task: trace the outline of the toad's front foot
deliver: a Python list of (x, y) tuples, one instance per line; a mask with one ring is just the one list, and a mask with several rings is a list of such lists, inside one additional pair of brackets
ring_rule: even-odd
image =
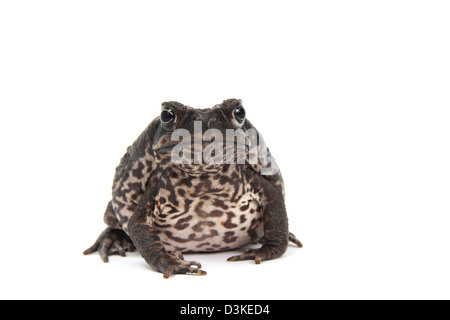
[(201, 266), (200, 262), (194, 261), (186, 261), (182, 255), (178, 252), (170, 252), (168, 256), (166, 256), (159, 262), (157, 267), (158, 271), (164, 274), (164, 278), (168, 279), (171, 275), (176, 274), (204, 275), (208, 272), (201, 270)]
[(127, 234), (123, 230), (108, 228), (106, 228), (91, 247), (84, 251), (83, 254), (86, 255), (99, 251), (99, 253), (103, 261), (104, 262), (108, 262), (108, 256), (115, 254), (120, 254), (121, 256), (125, 256), (125, 252), (132, 252), (136, 250), (131, 240)]

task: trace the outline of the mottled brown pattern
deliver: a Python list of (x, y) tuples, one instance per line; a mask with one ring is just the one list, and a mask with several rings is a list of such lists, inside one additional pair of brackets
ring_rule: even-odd
[[(105, 211), (104, 220), (108, 227), (100, 236), (92, 247), (85, 251), (86, 254), (98, 251), (105, 262), (109, 255), (116, 252), (122, 255), (136, 248), (148, 264), (166, 277), (176, 273), (205, 274), (199, 262), (185, 260), (180, 252), (208, 252), (235, 249), (256, 241), (264, 240), (261, 248), (245, 250), (243, 254), (232, 257), (228, 261), (252, 259), (257, 263), (281, 256), (286, 251), (289, 240), (300, 246), (302, 245), (288, 229), (287, 215), (284, 203), (284, 186), (280, 171), (267, 175), (262, 175), (262, 170), (270, 167), (270, 163), (254, 164), (177, 164), (172, 162), (170, 154), (177, 141), (171, 141), (171, 133), (176, 129), (185, 129), (194, 136), (194, 121), (201, 121), (203, 134), (208, 129), (218, 129), (225, 138), (227, 129), (255, 129), (247, 119), (237, 121), (234, 115), (235, 110), (242, 107), (241, 100), (229, 99), (211, 109), (194, 109), (177, 102), (165, 102), (162, 106), (166, 116), (171, 113), (174, 117), (164, 124), (158, 117), (151, 122), (134, 143), (130, 146), (117, 167), (113, 182), (112, 197)], [(230, 153), (236, 159), (236, 150), (224, 147), (223, 154)], [(193, 144), (189, 149), (191, 160), (197, 155)]]

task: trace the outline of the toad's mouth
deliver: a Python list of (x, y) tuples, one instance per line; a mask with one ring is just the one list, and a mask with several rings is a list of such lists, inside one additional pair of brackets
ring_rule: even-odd
[(171, 162), (183, 169), (190, 170), (199, 171), (203, 170), (207, 171), (217, 169), (224, 165), (235, 164), (246, 164), (249, 154), (249, 145), (245, 142), (224, 139), (224, 141), (200, 141), (188, 142), (182, 141), (180, 142), (162, 139), (153, 147), (156, 158), (165, 158), (170, 157)]

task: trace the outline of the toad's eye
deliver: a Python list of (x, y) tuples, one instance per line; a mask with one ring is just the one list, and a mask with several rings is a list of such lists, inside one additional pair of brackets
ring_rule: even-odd
[(161, 122), (165, 125), (170, 126), (168, 125), (173, 125), (175, 122), (176, 117), (172, 110), (173, 109), (164, 109), (161, 111), (160, 118)]
[(241, 106), (239, 106), (233, 111), (233, 115), (237, 122), (241, 125), (244, 123), (246, 115), (245, 109)]

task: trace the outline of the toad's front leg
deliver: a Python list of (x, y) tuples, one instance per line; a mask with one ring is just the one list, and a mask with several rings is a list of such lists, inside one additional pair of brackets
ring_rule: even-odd
[(138, 224), (130, 227), (130, 233), (134, 243), (144, 259), (152, 268), (164, 274), (164, 278), (168, 278), (174, 274), (206, 275), (205, 271), (201, 270), (201, 263), (194, 261), (186, 261), (182, 255), (178, 252), (167, 252), (159, 237), (151, 227), (143, 224)]
[(259, 195), (260, 194), (263, 213), (264, 237), (264, 243), (260, 249), (247, 249), (243, 254), (230, 257), (228, 261), (254, 260), (258, 264), (265, 260), (269, 260), (277, 258), (281, 256), (286, 252), (290, 238), (288, 227), (288, 222), (283, 195), (280, 189), (263, 177), (253, 174), (253, 185)]
[(174, 274), (206, 275), (205, 271), (201, 270), (201, 263), (194, 261), (186, 261), (180, 253), (176, 252), (167, 252), (156, 230), (148, 224), (146, 217), (153, 206), (152, 198), (150, 190), (146, 192), (136, 208), (128, 223), (129, 233), (132, 240), (135, 246), (149, 266), (158, 271), (164, 274), (164, 278), (168, 278)]
[(254, 260), (256, 264), (260, 264), (262, 261), (275, 259), (283, 255), (287, 250), (289, 239), (289, 235), (287, 223), (287, 219), (284, 208), (284, 204), (280, 204), (276, 205), (265, 205), (263, 221), (264, 225), (264, 243), (260, 249), (248, 249), (241, 255), (231, 257), (226, 261), (231, 261)]

